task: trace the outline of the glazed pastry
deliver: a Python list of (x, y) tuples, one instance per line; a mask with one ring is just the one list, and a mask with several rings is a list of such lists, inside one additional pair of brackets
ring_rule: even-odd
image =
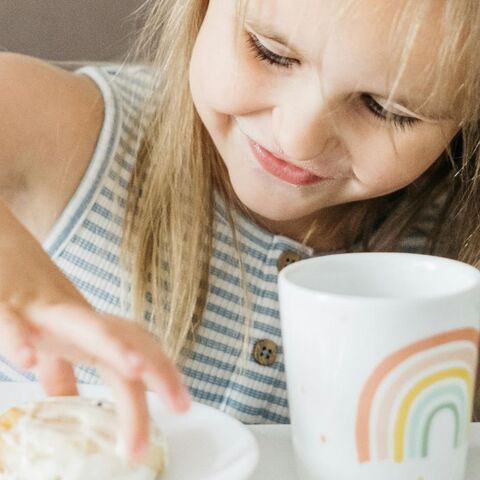
[(123, 480), (157, 480), (166, 467), (166, 444), (161, 432), (152, 422), (150, 428), (150, 445), (148, 453), (142, 463), (130, 464), (116, 451), (117, 437), (116, 429), (117, 425), (116, 413), (111, 402), (94, 400), (82, 397), (53, 397), (39, 401), (12, 408), (0, 416), (0, 480), (104, 480), (108, 479)]

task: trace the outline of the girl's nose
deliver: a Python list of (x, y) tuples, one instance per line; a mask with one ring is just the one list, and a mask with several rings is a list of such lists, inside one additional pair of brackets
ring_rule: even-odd
[(335, 123), (337, 115), (323, 100), (322, 95), (304, 95), (297, 96), (275, 107), (272, 114), (273, 133), (278, 147), (289, 160), (297, 162), (306, 161), (316, 161), (323, 163), (345, 157), (346, 149)]

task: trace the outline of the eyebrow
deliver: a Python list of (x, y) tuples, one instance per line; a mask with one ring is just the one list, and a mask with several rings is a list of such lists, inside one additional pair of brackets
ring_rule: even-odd
[[(420, 115), (426, 119), (431, 121), (452, 120), (454, 116), (451, 109), (431, 108), (424, 103), (420, 98), (413, 98), (400, 95), (396, 98), (392, 98), (392, 102), (405, 108), (414, 114)], [(263, 22), (262, 20), (251, 17), (247, 15), (245, 19), (245, 25), (249, 26), (255, 30), (260, 32), (263, 37), (270, 39), (290, 48), (295, 56), (308, 57), (307, 52), (302, 48), (296, 45), (280, 32), (279, 32), (271, 25)], [(385, 99), (388, 99), (388, 94), (364, 91), (363, 93)]]

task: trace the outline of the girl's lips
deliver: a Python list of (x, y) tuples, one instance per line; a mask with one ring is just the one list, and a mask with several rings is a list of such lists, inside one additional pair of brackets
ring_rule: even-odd
[(310, 185), (325, 180), (325, 177), (320, 177), (278, 158), (248, 137), (247, 138), (250, 146), (256, 158), (262, 167), (268, 172), (278, 178), (294, 185)]

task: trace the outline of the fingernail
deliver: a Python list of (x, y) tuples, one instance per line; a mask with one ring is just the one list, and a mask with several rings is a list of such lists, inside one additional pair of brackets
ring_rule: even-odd
[(22, 346), (19, 350), (17, 354), (18, 356), (18, 362), (19, 360), (21, 366), (25, 368), (29, 368), (33, 366), (34, 365), (36, 360), (35, 355), (35, 353), (32, 347), (26, 346)]
[(192, 401), (190, 393), (186, 389), (182, 389), (180, 393), (176, 396), (176, 410), (181, 412), (185, 412), (186, 411), (190, 408)]
[(129, 462), (137, 462), (141, 461), (144, 457), (146, 453), (147, 449), (147, 445), (144, 441), (140, 441), (136, 444), (128, 446), (126, 441), (122, 435), (119, 435), (117, 439), (115, 453)]
[(136, 374), (137, 374), (143, 369), (144, 365), (144, 361), (142, 357), (142, 356), (135, 352), (130, 351), (126, 353), (126, 358), (127, 364), (131, 373)]
[(131, 455), (132, 460), (136, 461), (140, 461), (143, 460), (147, 452), (147, 443), (143, 441), (141, 441), (136, 444), (132, 450)]

